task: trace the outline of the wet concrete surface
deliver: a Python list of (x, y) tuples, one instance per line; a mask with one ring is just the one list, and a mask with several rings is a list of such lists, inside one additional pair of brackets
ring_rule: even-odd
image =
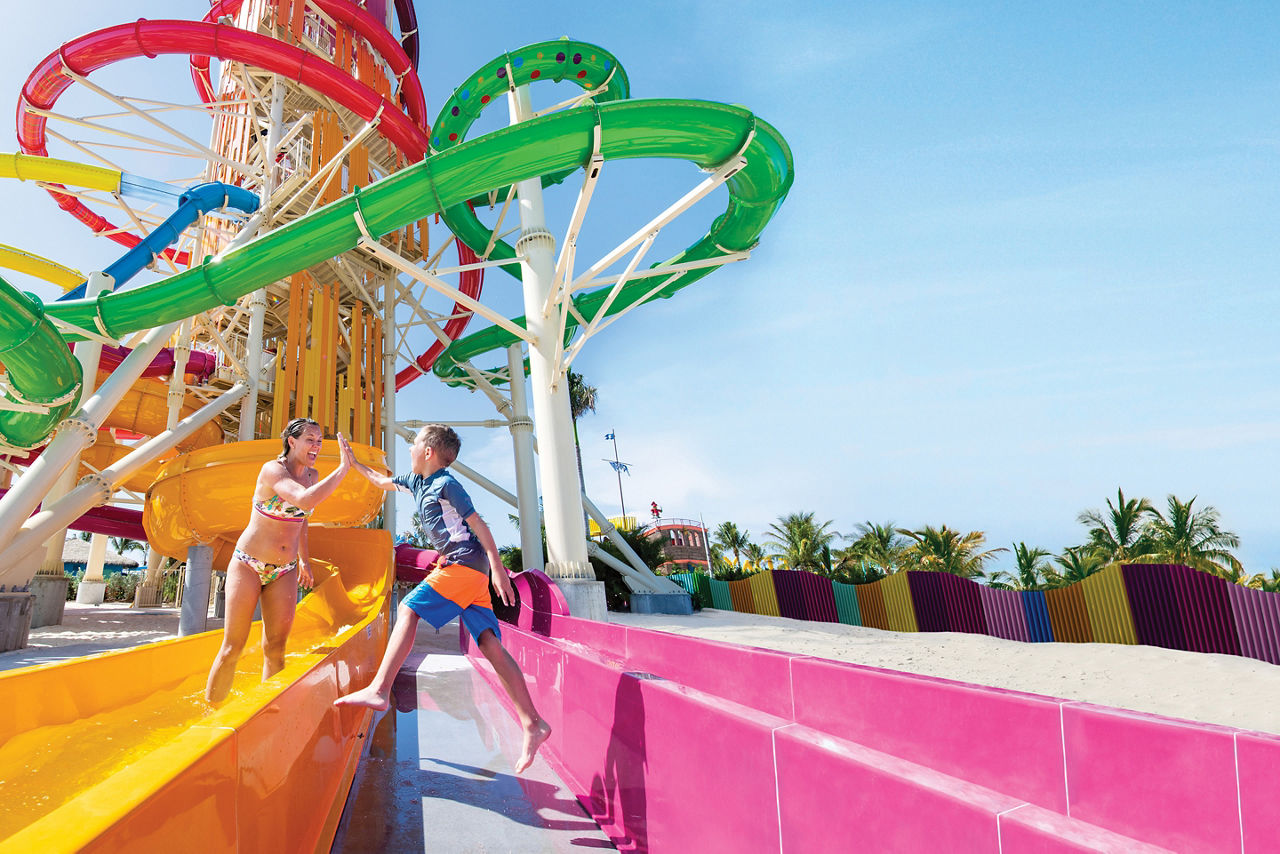
[(499, 703), (498, 698), (459, 651), (457, 623), (444, 627), (438, 634), (427, 624), (420, 624), (414, 650), (399, 673), (393, 689), (393, 706), (371, 729), (369, 750), (362, 759), (331, 851), (345, 854), (368, 852), (575, 852), (616, 849), (541, 757), (525, 773), (517, 776), (512, 768), (522, 746), (519, 726)]

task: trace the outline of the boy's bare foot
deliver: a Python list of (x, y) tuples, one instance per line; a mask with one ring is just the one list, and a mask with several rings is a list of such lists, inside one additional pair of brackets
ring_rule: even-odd
[(522, 772), (531, 766), (539, 749), (552, 733), (551, 727), (544, 720), (540, 719), (524, 730), (523, 752), (514, 769), (518, 773)]
[(373, 688), (369, 686), (336, 699), (333, 703), (334, 707), (347, 705), (365, 707), (377, 711), (386, 711), (389, 707), (389, 699), (377, 693)]

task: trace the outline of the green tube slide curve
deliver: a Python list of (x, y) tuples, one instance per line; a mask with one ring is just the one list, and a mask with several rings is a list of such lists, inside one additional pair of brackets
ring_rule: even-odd
[(0, 411), (0, 439), (13, 447), (25, 449), (37, 446), (68, 413), (77, 401), (82, 380), (81, 367), (54, 326), (45, 316), (46, 308), (36, 295), (19, 291), (0, 277), (0, 354), (8, 379), (9, 395), (17, 403), (48, 407), (48, 412)]
[[(130, 290), (42, 307), (47, 315), (81, 328), (99, 328), (116, 337), (194, 315), (218, 305), (232, 305), (242, 295), (356, 247), (361, 235), (353, 216), (360, 211), (371, 233), (381, 235), (500, 187), (584, 166), (591, 157), (595, 128), (599, 125), (604, 159), (671, 158), (688, 160), (702, 168), (714, 168), (743, 152), (749, 164), (728, 182), (730, 199), (726, 212), (717, 218), (706, 235), (672, 261), (710, 258), (751, 247), (785, 196), (792, 179), (791, 153), (778, 132), (744, 108), (691, 100), (632, 100), (590, 105), (542, 117), (456, 145), (227, 253), (162, 281)], [(50, 325), (43, 334), (33, 334), (30, 323), (41, 319), (31, 300), (0, 281), (0, 356), (8, 365), (15, 357), (34, 362), (53, 359), (67, 348)], [(453, 344), (450, 363), (504, 346), (512, 336), (489, 328)], [(659, 295), (666, 297), (714, 269), (704, 267), (676, 276)], [(610, 307), (610, 314), (637, 301), (648, 284), (626, 288)], [(587, 319), (599, 310), (605, 295), (595, 291), (575, 301)], [(62, 416), (50, 411), (39, 428), (50, 433)], [(26, 310), (25, 321), (7, 316), (18, 309)], [(1, 425), (16, 413), (0, 413)]]

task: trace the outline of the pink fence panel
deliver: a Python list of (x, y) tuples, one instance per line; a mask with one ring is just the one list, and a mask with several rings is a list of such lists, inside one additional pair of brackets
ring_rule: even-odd
[(989, 587), (983, 587), (980, 592), (983, 609), (986, 618), (989, 634), (995, 637), (1024, 642), (1031, 642), (1023, 597), (1019, 591), (994, 589)]
[(1280, 665), (1280, 594), (1246, 588), (1239, 585), (1231, 585), (1228, 591), (1242, 655)]

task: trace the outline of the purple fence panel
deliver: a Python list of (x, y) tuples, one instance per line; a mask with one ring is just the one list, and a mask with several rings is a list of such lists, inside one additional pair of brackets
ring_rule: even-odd
[(944, 598), (949, 631), (986, 634), (985, 622), (980, 597), (979, 588), (985, 586), (968, 579), (953, 575), (946, 575), (943, 580)]
[(1242, 655), (1280, 665), (1280, 594), (1256, 590), (1233, 584), (1227, 590), (1235, 621)]
[(831, 579), (812, 573), (801, 573), (800, 584), (803, 597), (810, 620), (826, 622), (839, 622)]
[(946, 611), (942, 574), (933, 572), (911, 571), (906, 574), (919, 632), (940, 632), (949, 630)]
[(1145, 564), (1124, 564), (1121, 568), (1131, 607), (1137, 639), (1140, 644), (1176, 649), (1187, 649), (1178, 607), (1170, 579), (1171, 567), (1167, 565)]
[(979, 591), (988, 629), (987, 633), (994, 637), (1024, 642), (1031, 642), (1022, 595), (1015, 591), (994, 589), (982, 586)]
[(1187, 650), (1240, 655), (1240, 649), (1225, 586), (1229, 582), (1185, 566), (1170, 566), (1170, 577), (1179, 608)]
[(1212, 643), (1216, 647), (1215, 651), (1239, 656), (1241, 652), (1234, 613), (1230, 603), (1229, 588), (1235, 585), (1225, 579), (1206, 572), (1197, 572), (1197, 582), (1201, 588), (1201, 599), (1204, 603)]
[(801, 572), (789, 570), (774, 570), (772, 573), (778, 602), (779, 614), (784, 617), (804, 620), (809, 619), (808, 610), (805, 605), (799, 579)]

